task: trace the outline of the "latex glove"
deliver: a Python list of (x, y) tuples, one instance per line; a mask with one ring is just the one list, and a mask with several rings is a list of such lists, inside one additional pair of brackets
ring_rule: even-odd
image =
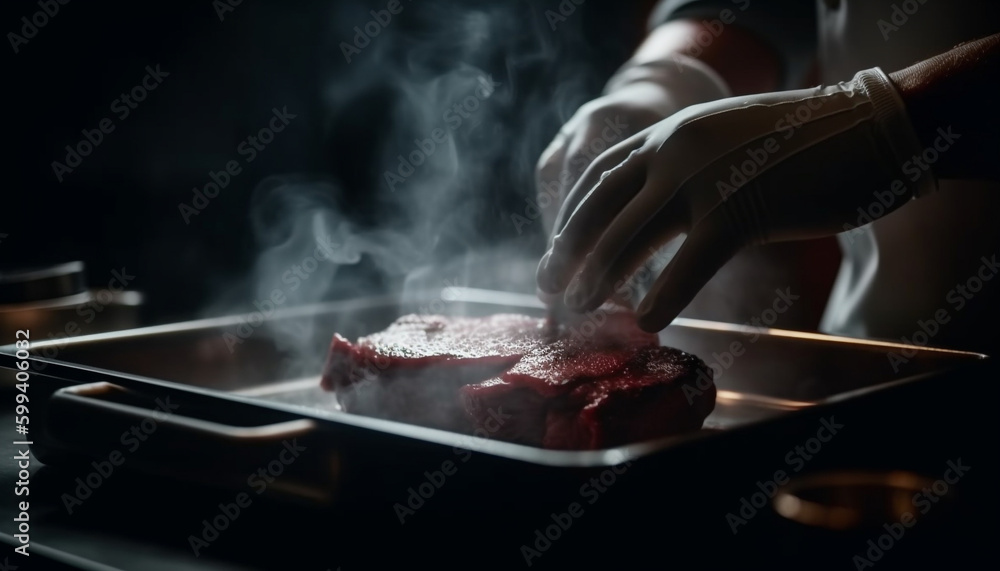
[(826, 87), (732, 98), (688, 107), (600, 155), (572, 189), (555, 222), (559, 230), (538, 268), (538, 288), (549, 294), (562, 293), (568, 307), (579, 312), (597, 307), (626, 275), (650, 255), (651, 248), (682, 234), (688, 234), (679, 251), (655, 282), (638, 308), (640, 327), (653, 332), (667, 326), (707, 282), (738, 250), (747, 245), (836, 234), (857, 224), (859, 208), (878, 214), (876, 193), (890, 192), (894, 198), (882, 215), (936, 186), (929, 172), (915, 183), (901, 173), (903, 165), (922, 150), (900, 97), (884, 72), (877, 68), (858, 73), (852, 81)]
[(553, 222), (570, 189), (596, 157), (609, 148), (689, 105), (730, 96), (724, 81), (706, 65), (696, 59), (681, 55), (674, 55), (667, 59), (634, 65), (627, 64), (609, 80), (602, 96), (583, 105), (565, 124), (540, 157), (536, 167), (537, 202), (542, 211), (546, 230), (551, 230)]

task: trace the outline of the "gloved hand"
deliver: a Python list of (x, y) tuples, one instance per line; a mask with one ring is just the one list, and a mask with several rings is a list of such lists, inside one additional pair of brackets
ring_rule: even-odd
[[(914, 183), (902, 173), (908, 161), (922, 150), (900, 97), (886, 75), (876, 68), (858, 73), (853, 80), (833, 86), (732, 98), (688, 107), (614, 147), (597, 158), (572, 189), (554, 224), (558, 231), (536, 274), (539, 290), (552, 295), (565, 291), (564, 300), (569, 309), (583, 311), (595, 308), (614, 291), (612, 287), (649, 256), (652, 248), (685, 233), (684, 243), (638, 307), (639, 325), (650, 332), (666, 327), (708, 281), (739, 250), (747, 245), (836, 234), (859, 223), (859, 208), (877, 218), (893, 210), (912, 198), (935, 188), (936, 182), (928, 172)], [(876, 195), (890, 194), (894, 200), (880, 200)]]
[(724, 81), (706, 65), (695, 59), (681, 55), (672, 55), (667, 59), (636, 64), (627, 64), (609, 80), (602, 96), (581, 106), (565, 124), (541, 156), (536, 166), (536, 187), (546, 231), (550, 230), (556, 215), (570, 189), (594, 159), (605, 150), (689, 105), (727, 97), (729, 93)]

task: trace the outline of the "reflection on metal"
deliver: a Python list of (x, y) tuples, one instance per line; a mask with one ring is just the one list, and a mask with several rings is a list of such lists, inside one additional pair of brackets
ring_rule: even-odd
[(801, 524), (833, 530), (845, 530), (899, 520), (905, 512), (913, 514), (912, 498), (914, 494), (933, 485), (933, 480), (910, 472), (892, 471), (888, 472), (835, 472), (812, 475), (794, 479), (776, 494), (773, 501), (775, 511), (784, 517)]
[(230, 393), (248, 397), (261, 397), (301, 390), (313, 389), (319, 385), (320, 381), (319, 375), (305, 378), (293, 380), (236, 390)]
[(838, 336), (826, 334), (757, 327), (719, 322), (687, 318), (676, 318), (670, 325), (739, 333), (748, 336), (761, 334), (776, 337), (808, 340), (829, 343), (845, 344), (912, 351), (918, 349), (923, 351), (981, 359), (988, 358), (984, 354), (965, 351), (928, 347), (920, 347), (894, 342)]
[(721, 402), (725, 402), (737, 404), (743, 403), (756, 405), (764, 407), (785, 410), (796, 410), (812, 406), (816, 404), (815, 402), (807, 402), (776, 398), (760, 395), (742, 393), (726, 390), (717, 390), (717, 403)]

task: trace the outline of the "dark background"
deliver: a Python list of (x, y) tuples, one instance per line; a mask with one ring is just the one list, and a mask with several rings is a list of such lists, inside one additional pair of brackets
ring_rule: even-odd
[[(197, 316), (212, 296), (246, 277), (259, 251), (250, 217), (253, 190), (266, 176), (299, 172), (338, 182), (344, 193), (336, 199), (359, 225), (374, 225), (382, 214), (381, 155), (390, 132), (404, 140), (387, 112), (402, 96), (366, 50), (349, 66), (338, 48), (381, 2), (244, 0), (220, 22), (210, 1), (88, 2), (73, 0), (16, 54), (4, 44), (4, 180), (0, 213), (0, 269), (83, 259), (94, 286), (104, 287), (112, 269), (126, 268), (137, 277), (131, 286), (149, 294), (144, 319), (159, 322)], [(646, 485), (616, 488), (585, 523), (541, 561), (545, 566), (589, 568), (598, 562), (680, 568), (706, 566), (750, 567), (754, 559), (789, 568), (849, 567), (849, 557), (866, 538), (846, 543), (837, 558), (760, 516), (747, 533), (731, 537), (720, 516), (816, 425), (811, 418), (796, 428), (776, 425), (721, 441), (721, 449), (693, 449), (629, 476)], [(877, 566), (878, 570), (934, 561), (964, 567), (984, 556), (997, 526), (980, 518), (996, 512), (996, 430), (987, 430), (996, 392), (994, 365), (988, 372), (961, 372), (919, 387), (920, 394), (888, 394), (843, 418), (853, 429), (810, 468), (901, 468), (937, 475), (946, 459), (961, 457), (975, 467), (960, 489), (966, 499), (942, 536), (914, 535)], [(565, 500), (526, 476), (504, 498), (535, 488), (538, 513), (527, 516), (507, 509), (508, 518), (473, 504), (466, 515), (421, 513), (431, 521), (391, 532), (348, 517), (342, 522), (262, 507), (249, 513), (211, 556), (258, 566), (289, 568), (285, 551), (302, 555), (291, 568), (362, 568), (382, 559), (481, 568), (519, 563), (515, 546)], [(536, 116), (534, 106), (555, 96), (551, 79), (557, 70), (582, 77), (576, 102), (588, 100), (641, 38), (648, 2), (588, 0), (554, 33), (543, 16), (558, 1), (513, 2), (523, 15), (523, 27), (504, 31), (506, 45), (537, 47), (544, 57), (512, 63), (491, 50), (472, 63), (512, 86), (502, 126), (516, 132)], [(117, 551), (91, 539), (101, 533), (134, 539), (151, 531), (163, 545), (189, 532), (192, 519), (232, 494), (165, 484), (151, 497), (149, 480), (121, 473), (74, 523), (94, 532), (81, 540), (89, 549)], [(513, 156), (538, 154), (564, 118), (554, 111), (535, 126), (539, 135), (498, 168), (495, 182), (483, 188), (467, 248), (508, 238), (527, 251), (541, 252), (541, 236), (516, 236), (509, 219), (532, 193), (530, 171), (519, 167)], [(299, 117), (203, 211), (186, 226), (176, 207), (236, 155), (236, 145), (266, 124), (273, 108), (286, 106)], [(50, 166), (109, 112), (110, 103), (141, 80), (146, 65), (158, 64), (171, 75), (77, 168), (59, 184)], [(409, 38), (387, 60), (399, 64), (449, 17), (487, 2), (418, 2), (405, 9), (389, 31)], [(79, 472), (53, 469), (37, 478), (37, 489), (49, 502), (48, 523), (63, 524), (58, 495)], [(0, 30), (20, 32), (20, 18), (39, 11), (36, 1), (8, 1), (0, 5)], [(458, 63), (443, 49), (427, 59), (444, 68)], [(449, 486), (450, 499), (449, 510), (466, 497)], [(483, 556), (498, 544), (506, 549), (496, 561)], [(442, 548), (464, 545), (468, 558)], [(420, 470), (438, 459), (424, 458), (413, 467)], [(396, 475), (408, 485), (416, 479), (408, 472)], [(137, 538), (130, 551), (147, 552)]]
[[(407, 3), (384, 33), (395, 34), (394, 47), (377, 61), (370, 46), (348, 64), (337, 45), (354, 37), (353, 27), (369, 21), (368, 10), (385, 8), (386, 1), (243, 1), (220, 20), (211, 0), (131, 2), (69, 2), (15, 54), (8, 39), (2, 49), (5, 74), (4, 182), (0, 210), (0, 270), (83, 259), (94, 286), (105, 286), (112, 269), (126, 268), (137, 277), (130, 286), (148, 294), (143, 320), (157, 322), (196, 316), (217, 291), (241, 282), (258, 253), (249, 214), (253, 189), (268, 176), (289, 173), (335, 181), (343, 191), (338, 204), (360, 225), (377, 223), (379, 195), (386, 192), (379, 162), (394, 118), (385, 110), (394, 107), (401, 94), (378, 68), (402, 65), (425, 43), (432, 48), (421, 53), (427, 65), (447, 69), (459, 63), (442, 42), (426, 43), (449, 21), (490, 2)], [(558, 1), (505, 2), (522, 20), (515, 30), (494, 30), (504, 45), (482, 51), (480, 61), (467, 61), (503, 81), (511, 98), (498, 128), (516, 132), (532, 121), (535, 134), (518, 153), (536, 157), (574, 106), (597, 94), (605, 80), (641, 39), (651, 2), (586, 1), (553, 32), (543, 11), (558, 9)], [(524, 211), (524, 198), (532, 195), (530, 170), (512, 163), (498, 165), (496, 183), (484, 188), (473, 218), (478, 235), (469, 237), (464, 247), (511, 238), (519, 249), (542, 251), (539, 232), (515, 237), (510, 214)], [(193, 186), (202, 187), (231, 159), (243, 160), (235, 151), (239, 143), (268, 123), (272, 108), (285, 106), (298, 117), (187, 226), (178, 211), (179, 202), (191, 202)], [(103, 117), (112, 117), (116, 129), (60, 184), (50, 163), (65, 160), (65, 145), (79, 142), (82, 129), (94, 129)], [(111, 102), (141, 81), (147, 65), (158, 65), (170, 75), (123, 121), (110, 111)], [(569, 109), (545, 114), (539, 125), (537, 107), (555, 92), (550, 79), (555, 71), (580, 77), (580, 87), (568, 96)], [(21, 33), (22, 19), (40, 10), (36, 1), (3, 2), (0, 13), (3, 32)], [(532, 58), (508, 58), (510, 50), (537, 54)], [(392, 286), (372, 279), (374, 288)], [(350, 271), (365, 273), (365, 262)]]

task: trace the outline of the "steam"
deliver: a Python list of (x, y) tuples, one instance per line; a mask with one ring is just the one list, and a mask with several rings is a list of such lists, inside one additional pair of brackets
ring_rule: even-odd
[[(534, 204), (534, 163), (556, 127), (582, 103), (595, 73), (560, 62), (554, 46), (579, 34), (579, 22), (563, 22), (556, 38), (542, 14), (518, 2), (478, 6), (474, 3), (423, 2), (410, 4), (346, 65), (337, 44), (351, 36), (347, 31), (371, 18), (365, 12), (334, 5), (328, 54), (338, 68), (347, 65), (347, 76), (330, 83), (323, 97), (335, 125), (354, 125), (343, 133), (332, 131), (333, 149), (370, 149), (380, 166), (377, 172), (354, 173), (351, 165), (339, 164), (340, 180), (318, 180), (299, 175), (267, 179), (255, 190), (251, 215), (254, 237), (261, 249), (249, 280), (255, 308), (283, 294), (282, 309), (332, 299), (370, 295), (378, 289), (394, 289), (406, 299), (465, 285), (534, 292), (533, 275), (542, 242), (540, 220), (536, 221), (537, 243), (516, 235), (509, 215), (526, 213)], [(293, 374), (317, 374), (323, 355), (315, 350), (326, 345), (333, 332), (310, 325), (277, 323), (271, 334), (295, 364)], [(525, 92), (518, 83), (519, 70), (534, 68), (544, 85)], [(360, 192), (377, 217), (358, 217), (346, 207)], [(235, 309), (222, 301), (210, 311), (251, 312), (244, 299)], [(504, 193), (517, 193), (521, 200), (511, 201)]]

